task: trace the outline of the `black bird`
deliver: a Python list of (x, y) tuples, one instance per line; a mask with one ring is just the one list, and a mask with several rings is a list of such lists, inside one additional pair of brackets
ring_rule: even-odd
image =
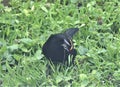
[(74, 59), (77, 53), (77, 52), (74, 48), (72, 38), (75, 33), (80, 29), (76, 28), (71, 28), (69, 29), (68, 29), (63, 33), (54, 34), (50, 36), (43, 46), (42, 50), (44, 55), (45, 55), (45, 57), (52, 61), (54, 63), (62, 62), (63, 63), (67, 61), (68, 61), (69, 54), (70, 55), (72, 55), (72, 62), (74, 62)]

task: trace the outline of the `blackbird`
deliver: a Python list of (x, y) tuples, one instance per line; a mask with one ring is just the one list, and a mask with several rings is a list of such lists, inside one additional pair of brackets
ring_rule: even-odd
[(66, 63), (64, 62), (68, 61), (69, 57), (70, 54), (72, 58), (72, 60), (70, 61), (74, 62), (75, 57), (77, 53), (76, 49), (74, 49), (72, 38), (75, 33), (80, 29), (76, 28), (71, 28), (69, 29), (68, 29), (63, 33), (54, 34), (50, 36), (43, 46), (42, 51), (46, 58), (53, 62), (53, 63), (57, 63), (59, 62)]

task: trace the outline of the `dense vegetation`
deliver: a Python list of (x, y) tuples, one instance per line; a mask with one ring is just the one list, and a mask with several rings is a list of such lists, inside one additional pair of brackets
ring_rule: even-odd
[[(0, 5), (0, 65), (0, 86), (7, 87), (12, 87), (17, 86), (21, 87), (26, 86), (52, 86), (71, 87), (69, 86), (76, 87), (120, 87), (120, 30), (119, 32), (120, 26), (120, 4), (119, 0), (55, 0), (10, 0), (8, 4), (2, 3)], [(62, 32), (66, 29), (73, 27), (79, 27), (79, 32), (75, 35), (74, 40), (75, 47), (77, 50), (77, 56), (75, 61), (76, 65), (67, 67), (60, 65), (57, 66), (51, 65), (53, 69), (53, 73), (47, 76), (46, 71), (48, 62), (42, 53), (41, 48), (44, 43), (51, 34)]]

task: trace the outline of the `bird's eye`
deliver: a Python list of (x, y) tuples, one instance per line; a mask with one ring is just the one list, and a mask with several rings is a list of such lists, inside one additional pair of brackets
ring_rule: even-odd
[(62, 44), (63, 48), (68, 51), (69, 51), (69, 50), (66, 44)]

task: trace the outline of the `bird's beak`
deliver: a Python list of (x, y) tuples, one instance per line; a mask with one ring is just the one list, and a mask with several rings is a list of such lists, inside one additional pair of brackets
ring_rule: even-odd
[(64, 40), (65, 44), (69, 45), (70, 47), (70, 43), (65, 39)]
[[(65, 50), (70, 51), (73, 49), (73, 45), (71, 40), (70, 39), (70, 44), (65, 38), (64, 40), (64, 44), (61, 45), (63, 46)], [(70, 49), (67, 47), (70, 46)]]

